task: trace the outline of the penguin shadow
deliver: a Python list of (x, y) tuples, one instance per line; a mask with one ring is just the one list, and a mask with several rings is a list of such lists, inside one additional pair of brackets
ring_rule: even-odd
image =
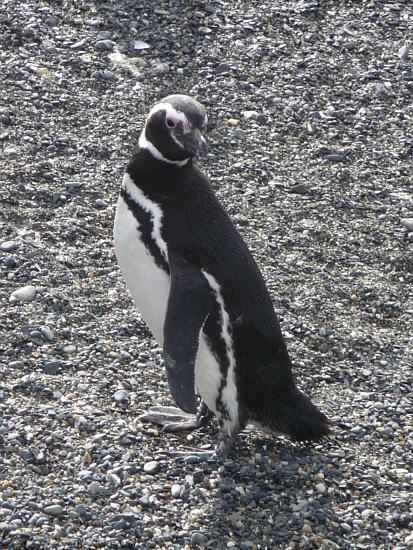
[(345, 489), (346, 473), (335, 458), (333, 448), (329, 440), (320, 444), (297, 445), (281, 436), (265, 434), (252, 427), (248, 427), (239, 436), (226, 460), (212, 465), (205, 464), (203, 483), (210, 493), (199, 528), (204, 538), (204, 543), (193, 547), (218, 550), (232, 548), (240, 550), (249, 549), (302, 548), (343, 549), (352, 547), (350, 541), (346, 541), (340, 530), (340, 524), (335, 511), (350, 495)]

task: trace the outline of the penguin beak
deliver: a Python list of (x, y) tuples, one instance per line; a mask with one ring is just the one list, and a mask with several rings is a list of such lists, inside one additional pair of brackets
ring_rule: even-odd
[(206, 141), (201, 132), (198, 128), (194, 128), (190, 133), (183, 135), (181, 139), (184, 149), (193, 156), (197, 156), (201, 154), (206, 154), (208, 150), (208, 146)]

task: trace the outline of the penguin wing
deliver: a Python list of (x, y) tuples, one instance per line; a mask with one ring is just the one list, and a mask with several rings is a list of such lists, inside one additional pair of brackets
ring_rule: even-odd
[(197, 408), (197, 404), (195, 392), (195, 363), (199, 345), (199, 336), (203, 325), (211, 309), (213, 301), (209, 285), (201, 270), (177, 255), (168, 254), (171, 280), (166, 316), (164, 324), (164, 360), (171, 394), (178, 406), (185, 411), (195, 413)]

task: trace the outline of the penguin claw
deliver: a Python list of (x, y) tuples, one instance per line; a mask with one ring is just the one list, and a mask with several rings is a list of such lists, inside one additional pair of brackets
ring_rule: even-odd
[(142, 415), (138, 418), (143, 422), (151, 423), (162, 426), (164, 432), (176, 432), (196, 429), (200, 427), (200, 423), (197, 416), (187, 413), (176, 407), (157, 406), (150, 409), (148, 413)]

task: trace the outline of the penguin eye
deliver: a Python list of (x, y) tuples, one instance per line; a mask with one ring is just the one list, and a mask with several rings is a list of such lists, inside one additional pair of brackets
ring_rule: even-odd
[(176, 125), (175, 121), (171, 118), (167, 118), (166, 121), (167, 126), (170, 128), (172, 128), (176, 126)]

